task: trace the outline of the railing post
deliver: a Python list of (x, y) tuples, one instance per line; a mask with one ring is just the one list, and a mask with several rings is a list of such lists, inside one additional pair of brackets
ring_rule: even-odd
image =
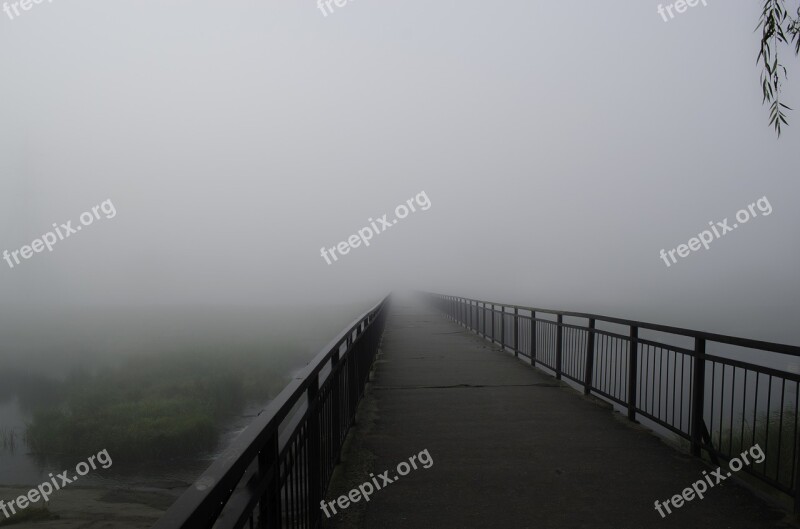
[(518, 324), (518, 309), (516, 306), (514, 309), (514, 323), (513, 327), (514, 339), (514, 351), (515, 357), (518, 357), (519, 351), (519, 343)]
[(495, 341), (495, 333), (494, 324), (495, 316), (494, 318), (495, 312), (495, 306), (493, 302), (491, 305), (491, 342), (494, 343)]
[[(332, 347), (321, 352), (307, 376), (297, 378), (275, 398), (273, 411), (253, 421), (256, 430), (237, 438), (206, 472), (198, 483), (185, 492), (153, 526), (164, 529), (222, 526), (267, 529), (279, 529), (288, 522), (298, 522), (306, 529), (319, 527), (322, 515), (319, 505), (323, 497), (327, 476), (340, 452), (334, 437), (344, 437), (348, 418), (353, 415), (358, 395), (357, 387), (364, 384), (373, 358), (379, 344), (386, 317), (388, 297), (341, 335)], [(334, 379), (320, 382), (321, 374), (329, 365)], [(285, 462), (292, 468), (280, 469)], [(285, 434), (287, 445), (281, 444)], [(439, 299), (429, 295), (428, 300)], [(347, 352), (341, 353), (346, 344)]]
[(593, 380), (594, 351), (595, 333), (594, 331), (595, 327), (595, 318), (589, 318), (589, 323), (588, 330), (585, 368), (584, 385), (584, 395), (589, 395), (591, 392)]
[(273, 529), (281, 527), (279, 468), (280, 470), (278, 435), (277, 430), (270, 438), (258, 455), (259, 475), (264, 476), (269, 476), (269, 480), (259, 503), (259, 529)]
[(560, 313), (557, 316), (557, 327), (556, 350), (556, 379), (561, 380), (562, 356), (562, 344), (563, 346), (562, 331), (563, 317)]
[(470, 299), (469, 306), (469, 316), (470, 328), (474, 330), (475, 328), (476, 330), (476, 325), (474, 322), (474, 315), (477, 311), (473, 309), (472, 301)]
[(534, 366), (536, 365), (536, 328), (536, 312), (533, 310), (531, 310), (531, 350), (530, 357), (531, 365)]
[(321, 445), (320, 416), (321, 408), (319, 404), (319, 378), (316, 374), (310, 381), (307, 391), (308, 407), (309, 411), (308, 420), (308, 434), (307, 438), (308, 448), (308, 486), (311, 526), (316, 527), (321, 518), (321, 513), (318, 507), (321, 501), (322, 487), (321, 456)]
[(628, 369), (628, 419), (635, 422), (637, 402), (637, 386), (638, 364), (638, 327), (632, 325), (630, 328), (629, 352)]
[(335, 441), (336, 455), (336, 463), (340, 463), (341, 453), (341, 443), (342, 439), (341, 428), (341, 420), (340, 407), (341, 403), (340, 394), (340, 382), (342, 373), (338, 370), (340, 353), (338, 347), (334, 352), (331, 358), (331, 372), (332, 380), (331, 384), (332, 414), (332, 436)]
[(501, 304), (500, 311), (500, 339), (501, 349), (505, 351), (505, 326), (504, 322), (505, 318), (505, 306)]
[(473, 310), (473, 305), (472, 300), (469, 300), (469, 327), (471, 330), (475, 330), (476, 326), (474, 318), (475, 310)]
[(356, 347), (353, 345), (352, 336), (348, 335), (346, 343), (346, 351), (349, 387), (347, 388), (348, 392), (348, 414), (350, 415), (347, 419), (350, 426), (356, 424), (356, 416), (355, 412), (358, 401), (358, 387), (357, 374)]
[[(795, 462), (794, 475), (794, 479), (793, 483), (794, 487), (794, 514), (800, 513), (800, 458), (796, 458)], [(795, 432), (796, 440), (795, 454), (800, 454), (800, 435), (798, 435), (798, 432)]]
[(695, 338), (694, 357), (693, 368), (694, 368), (692, 401), (691, 450), (692, 455), (697, 456), (701, 456), (702, 437), (704, 422), (703, 414), (704, 410), (705, 378), (705, 339), (701, 338)]

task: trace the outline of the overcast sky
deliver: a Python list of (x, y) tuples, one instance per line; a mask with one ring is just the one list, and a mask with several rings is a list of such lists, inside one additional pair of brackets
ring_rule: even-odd
[[(0, 250), (16, 251), (48, 231), (110, 198), (116, 212), (12, 268), (0, 260), (0, 298), (4, 309), (85, 306), (241, 306), (374, 300), (393, 288), (415, 288), (558, 309), (592, 312), (799, 344), (800, 254), (797, 160), (800, 112), (790, 113), (790, 126), (779, 140), (767, 125), (767, 107), (762, 107), (757, 65), (759, 0), (710, 0), (664, 23), (654, 1), (352, 1), (325, 17), (313, 1), (56, 1), (40, 3), (13, 20), (0, 12)], [(773, 209), (667, 268), (658, 251), (678, 247), (707, 227), (766, 195)], [(423, 190), (432, 203), (328, 266), (319, 249), (335, 245)], [(790, 73), (785, 102), (800, 110), (798, 59), (783, 51)]]

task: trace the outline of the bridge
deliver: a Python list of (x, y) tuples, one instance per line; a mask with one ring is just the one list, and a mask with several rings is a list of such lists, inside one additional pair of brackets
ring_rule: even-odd
[(422, 294), (409, 298), (386, 298), (334, 338), (169, 510), (154, 528), (366, 528), (423, 527), (606, 528), (693, 527), (747, 529), (795, 527), (798, 498), (798, 409), (800, 378), (785, 361), (800, 355), (798, 347), (603, 316), (518, 306), (435, 294)]

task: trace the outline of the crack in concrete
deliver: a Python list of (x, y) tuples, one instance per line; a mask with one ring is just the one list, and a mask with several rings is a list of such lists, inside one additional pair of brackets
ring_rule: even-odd
[(415, 389), (441, 389), (486, 388), (509, 387), (552, 387), (556, 388), (561, 386), (559, 384), (543, 383), (535, 383), (531, 384), (485, 384), (460, 384), (436, 386), (373, 386), (372, 389), (379, 390)]

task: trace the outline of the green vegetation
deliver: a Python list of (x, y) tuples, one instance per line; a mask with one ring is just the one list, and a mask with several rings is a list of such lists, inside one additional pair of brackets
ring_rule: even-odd
[(752, 425), (742, 418), (733, 431), (732, 440), (729, 427), (723, 431), (721, 446), (718, 433), (714, 433), (712, 438), (714, 446), (720, 450), (734, 457), (756, 445), (760, 446), (766, 456), (764, 461), (760, 464), (753, 464), (753, 469), (787, 486), (792, 483), (794, 469), (792, 464), (795, 447), (795, 428), (796, 412), (793, 406), (787, 406), (782, 411), (774, 409), (771, 413), (762, 412), (757, 415), (755, 433)]
[(280, 359), (266, 352), (187, 352), (172, 354), (148, 354), (130, 358), (118, 367), (104, 369), (92, 374), (74, 374), (63, 383), (60, 389), (63, 399), (36, 411), (27, 431), (27, 443), (35, 453), (45, 455), (75, 455), (83, 457), (100, 449), (107, 449), (113, 456), (148, 459), (197, 454), (215, 447), (223, 419), (242, 410), (248, 402), (263, 402), (275, 396), (285, 385), (292, 351), (284, 347)]
[(16, 447), (16, 434), (14, 430), (9, 428), (4, 428), (0, 427), (0, 445), (3, 449), (13, 451)]
[[(778, 136), (781, 134), (782, 126), (788, 124), (785, 111), (792, 109), (781, 101), (782, 84), (781, 80), (788, 78), (787, 68), (779, 61), (779, 49), (782, 45), (794, 48), (795, 55), (800, 55), (800, 6), (793, 1), (789, 1), (791, 7), (787, 7), (787, 0), (763, 0), (763, 10), (757, 27), (762, 33), (757, 61), (762, 67), (761, 79), (762, 91), (762, 103), (770, 103), (770, 125), (773, 126)], [(796, 7), (796, 19), (792, 16), (791, 11)]]

